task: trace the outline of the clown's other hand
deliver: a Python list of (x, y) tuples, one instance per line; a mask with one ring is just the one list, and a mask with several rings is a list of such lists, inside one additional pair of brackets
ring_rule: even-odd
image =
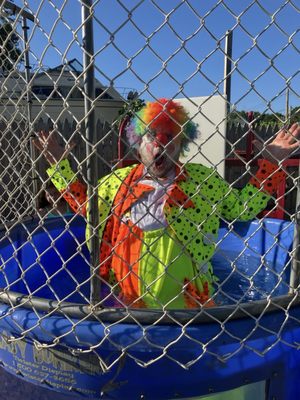
[(270, 161), (276, 164), (287, 159), (291, 156), (298, 154), (300, 151), (300, 126), (297, 122), (289, 128), (282, 129), (277, 133), (275, 137), (264, 143), (254, 139), (253, 144), (258, 150), (261, 157)]
[(65, 147), (63, 147), (59, 144), (57, 136), (54, 131), (50, 132), (40, 131), (37, 135), (33, 142), (35, 146), (44, 156), (47, 161), (51, 165), (58, 163), (61, 159), (66, 158), (71, 151), (76, 145), (74, 142), (70, 143)]

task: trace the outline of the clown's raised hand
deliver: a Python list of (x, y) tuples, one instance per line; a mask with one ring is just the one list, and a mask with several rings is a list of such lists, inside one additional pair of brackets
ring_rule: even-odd
[(75, 141), (70, 143), (65, 147), (64, 147), (59, 144), (57, 135), (54, 130), (53, 132), (40, 131), (37, 135), (33, 142), (36, 147), (44, 156), (50, 165), (58, 163), (61, 159), (66, 158), (71, 151), (76, 145)]
[(276, 135), (275, 139), (271, 139), (264, 143), (257, 140), (252, 141), (254, 145), (259, 151), (259, 155), (263, 158), (268, 160), (274, 163), (278, 163), (300, 152), (300, 124), (296, 123), (287, 129), (281, 129)]

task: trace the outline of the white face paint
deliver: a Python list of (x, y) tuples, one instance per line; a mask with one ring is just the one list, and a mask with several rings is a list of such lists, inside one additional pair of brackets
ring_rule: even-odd
[(159, 134), (152, 133), (148, 133), (143, 136), (139, 149), (139, 152), (142, 163), (146, 166), (151, 175), (160, 178), (165, 177), (175, 166), (179, 159), (180, 152), (181, 148), (181, 140), (178, 136), (174, 138), (172, 134), (158, 133)]

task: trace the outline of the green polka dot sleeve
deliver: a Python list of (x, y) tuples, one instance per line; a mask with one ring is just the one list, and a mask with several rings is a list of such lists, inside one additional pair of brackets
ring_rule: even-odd
[(73, 182), (77, 179), (74, 173), (71, 168), (69, 161), (66, 159), (64, 159), (57, 164), (53, 165), (49, 168), (46, 171), (51, 180), (55, 186), (60, 192), (65, 190), (68, 186), (69, 184)]
[(223, 198), (221, 206), (221, 210), (222, 216), (229, 220), (237, 219), (241, 221), (245, 221), (253, 219), (258, 213), (265, 209), (269, 200), (271, 196), (264, 192), (258, 189), (251, 184), (247, 184), (244, 188), (240, 190), (231, 188), (223, 179), (221, 185), (223, 193)]
[(202, 218), (208, 219), (213, 209), (206, 209), (204, 205), (217, 205), (217, 211), (221, 216), (230, 221), (237, 219), (243, 221), (251, 220), (260, 212), (265, 209), (271, 196), (264, 191), (250, 183), (240, 190), (232, 188), (217, 172), (210, 168), (195, 164), (189, 164), (185, 166), (192, 179), (188, 180), (190, 185), (196, 185), (194, 189), (188, 186), (188, 182), (184, 184), (184, 190), (189, 195), (192, 200), (196, 200), (196, 198), (191, 197), (193, 192), (198, 192), (199, 188), (199, 193), (203, 199), (204, 203), (199, 205), (199, 214), (195, 210), (197, 215), (207, 212)]

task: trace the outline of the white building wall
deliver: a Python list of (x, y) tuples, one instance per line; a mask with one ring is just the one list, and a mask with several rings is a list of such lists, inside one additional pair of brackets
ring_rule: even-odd
[(226, 135), (226, 101), (223, 96), (216, 95), (218, 96), (204, 97), (193, 97), (189, 99), (184, 98), (180, 99), (176, 99), (188, 110), (195, 123), (198, 123), (200, 134), (198, 139), (189, 146), (190, 150), (185, 157), (181, 157), (181, 162), (187, 162), (200, 163), (209, 167), (216, 166), (219, 173), (223, 178), (225, 174), (225, 147), (226, 143), (225, 139)]

